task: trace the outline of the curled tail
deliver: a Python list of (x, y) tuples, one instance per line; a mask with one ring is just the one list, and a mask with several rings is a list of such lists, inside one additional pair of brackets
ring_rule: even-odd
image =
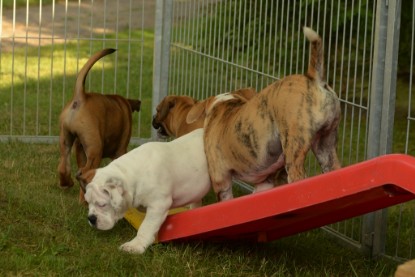
[(317, 81), (324, 81), (324, 64), (323, 49), (321, 37), (313, 30), (311, 28), (304, 26), (303, 29), (304, 34), (311, 44), (310, 51), (310, 55), (308, 68), (307, 75), (311, 78)]
[(89, 59), (82, 68), (79, 73), (77, 77), (74, 93), (74, 100), (77, 101), (81, 100), (85, 95), (85, 80), (87, 75), (89, 71), (96, 62), (103, 57), (112, 53), (116, 51), (116, 49), (107, 48), (97, 52), (89, 58)]

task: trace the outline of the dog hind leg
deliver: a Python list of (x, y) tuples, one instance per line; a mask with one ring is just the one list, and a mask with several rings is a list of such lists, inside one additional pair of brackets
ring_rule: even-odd
[[(91, 169), (95, 169), (99, 167), (102, 159), (102, 151), (103, 147), (101, 143), (96, 140), (89, 140), (86, 144), (85, 138), (81, 139), (81, 137), (79, 143), (81, 151), (83, 148), (83, 154), (77, 153), (77, 158), (84, 164), (83, 167), (79, 168), (77, 174), (77, 179)], [(81, 188), (79, 195), (79, 203), (85, 203), (84, 193)], [(81, 155), (86, 155), (86, 162), (81, 161), (84, 159)]]
[(98, 132), (92, 132), (85, 134), (79, 138), (79, 142), (82, 146), (86, 156), (86, 162), (83, 167), (79, 168), (80, 174), (84, 174), (87, 170), (98, 168), (101, 162), (103, 153), (103, 149), (104, 145), (103, 144), (102, 139), (96, 139), (101, 137)]
[[(76, 175), (77, 180), (80, 182), (81, 182), (79, 178), (82, 173), (80, 170), (81, 168), (85, 167), (85, 166), (87, 162), (87, 158), (83, 147), (79, 140), (80, 139), (76, 139), (74, 144), (76, 153), (76, 157), (78, 169), (78, 171)], [(80, 188), (79, 197), (79, 203), (86, 203), (84, 195), (84, 191), (81, 189)]]
[(321, 135), (319, 139), (312, 144), (312, 150), (316, 157), (320, 165), (322, 170), (324, 173), (341, 168), (341, 164), (338, 158), (336, 149), (337, 141), (337, 129), (327, 134)]
[(60, 187), (71, 187), (74, 185), (73, 181), (71, 177), (71, 151), (75, 138), (71, 133), (61, 128), (59, 144), (60, 144), (60, 161), (58, 166), (58, 170), (60, 181)]
[(282, 142), (285, 159), (285, 166), (287, 173), (287, 179), (288, 183), (290, 183), (301, 180), (307, 177), (305, 172), (304, 165), (305, 159), (310, 147), (307, 141), (311, 141), (307, 138), (303, 137), (300, 142), (293, 136), (287, 136), (293, 139), (285, 139), (285, 142)]
[(75, 146), (76, 157), (78, 169), (84, 167), (87, 161), (87, 158), (84, 150), (82, 145), (79, 140), (75, 140), (74, 146)]

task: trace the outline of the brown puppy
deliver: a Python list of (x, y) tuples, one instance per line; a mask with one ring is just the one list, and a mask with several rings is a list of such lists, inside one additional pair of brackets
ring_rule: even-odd
[(186, 117), (188, 112), (193, 106), (196, 102), (198, 101), (188, 96), (177, 96), (171, 95), (163, 98), (163, 99), (159, 104), (156, 109), (156, 113), (153, 117), (152, 124), (153, 128), (157, 130), (158, 137), (163, 138), (172, 137), (177, 138), (186, 134), (193, 130), (200, 128), (203, 128), (204, 121), (204, 117), (201, 117), (190, 124), (186, 124)]
[(191, 122), (202, 113), (206, 114), (205, 124), (204, 145), (213, 188), (219, 200), (224, 200), (233, 198), (231, 183), (232, 177), (257, 185), (256, 191), (271, 188), (273, 174), (285, 167), (288, 174), (288, 182), (294, 182), (305, 178), (304, 162), (308, 151), (312, 149), (324, 173), (341, 167), (336, 153), (337, 137), (337, 131), (340, 118), (340, 105), (337, 95), (327, 84), (324, 80), (323, 71), (323, 55), (321, 37), (311, 29), (304, 26), (304, 34), (311, 43), (311, 55), (307, 75), (290, 75), (270, 85), (264, 89), (248, 102), (232, 95), (221, 95), (207, 101), (199, 103), (188, 113), (188, 122)]
[[(104, 49), (94, 54), (87, 62), (79, 72), (76, 82), (73, 98), (64, 108), (60, 116), (60, 160), (58, 168), (61, 187), (72, 187), (73, 183), (71, 176), (70, 156), (72, 147), (75, 142), (76, 157), (78, 168), (78, 175), (83, 173), (90, 169), (97, 168), (100, 164), (102, 158), (107, 157), (114, 159), (127, 152), (127, 147), (131, 136), (132, 112), (139, 111), (141, 102), (138, 100), (132, 100), (116, 95), (105, 95), (97, 93), (86, 93), (84, 87), (85, 79), (89, 71), (96, 62), (101, 58), (116, 51), (115, 49)], [(80, 197), (80, 201), (83, 201), (83, 193), (81, 190)]]
[(415, 277), (415, 259), (406, 262), (403, 264), (399, 265), (395, 273), (394, 277)]
[[(177, 138), (199, 128), (203, 128), (204, 121), (205, 117), (202, 115), (189, 124), (186, 122), (186, 118), (189, 111), (198, 101), (188, 96), (176, 96), (172, 95), (164, 97), (157, 107), (156, 110), (156, 114), (153, 116), (152, 125), (158, 132), (158, 136), (161, 138), (172, 137)], [(232, 92), (233, 93), (238, 94), (246, 99), (250, 99), (257, 93), (253, 88), (245, 88)]]

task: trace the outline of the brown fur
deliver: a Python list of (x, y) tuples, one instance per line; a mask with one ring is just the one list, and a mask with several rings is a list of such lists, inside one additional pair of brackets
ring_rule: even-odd
[[(188, 96), (173, 96), (165, 96), (156, 109), (156, 113), (153, 117), (152, 126), (159, 131), (158, 132), (159, 137), (172, 137), (177, 138), (199, 128), (203, 128), (204, 121), (205, 117), (201, 115), (189, 124), (186, 121), (187, 114), (198, 101)], [(251, 99), (257, 92), (251, 88), (246, 88), (231, 92), (247, 99)]]
[(266, 87), (248, 102), (238, 98), (226, 99), (222, 96), (199, 103), (189, 112), (188, 123), (201, 114), (205, 113), (206, 117), (204, 127), (205, 131), (204, 140), (208, 166), (213, 188), (219, 200), (224, 200), (232, 198), (231, 181), (233, 177), (255, 184), (259, 187), (268, 187), (274, 174), (285, 167), (288, 175), (288, 182), (294, 182), (305, 178), (304, 162), (308, 151), (312, 149), (318, 160), (324, 173), (341, 167), (336, 153), (337, 137), (337, 131), (340, 118), (340, 104), (337, 96), (323, 80), (323, 59), (321, 38), (309, 28), (305, 28), (304, 33), (311, 42), (311, 56), (307, 75), (290, 75)]
[(92, 180), (95, 176), (96, 172), (96, 169), (92, 169), (87, 171), (83, 174), (78, 176), (78, 178), (82, 192), (85, 193), (86, 191), (86, 187)]
[(415, 277), (415, 259), (406, 262), (403, 264), (399, 265), (394, 275), (394, 277)]
[[(107, 157), (114, 159), (127, 152), (127, 147), (131, 136), (132, 112), (139, 111), (141, 102), (138, 100), (127, 99), (121, 96), (115, 95), (106, 95), (95, 93), (86, 93), (84, 86), (86, 76), (96, 61), (105, 56), (114, 52), (114, 49), (104, 49), (94, 54), (87, 62), (81, 70), (78, 75), (74, 91), (73, 99), (65, 106), (60, 116), (60, 162), (58, 168), (61, 187), (72, 187), (74, 184), (71, 177), (71, 168), (70, 161), (71, 147), (75, 144), (76, 157), (78, 168), (78, 175), (83, 173), (90, 169), (97, 168), (100, 164), (102, 158)], [(80, 195), (80, 201), (83, 201), (83, 194), (81, 190)]]
[(152, 124), (153, 127), (158, 130), (159, 137), (172, 137), (176, 138), (184, 135), (196, 129), (203, 128), (204, 118), (197, 119), (197, 120), (190, 124), (187, 124), (185, 120), (188, 112), (196, 102), (196, 100), (188, 96), (166, 96), (159, 104), (156, 109), (156, 113), (153, 117)]

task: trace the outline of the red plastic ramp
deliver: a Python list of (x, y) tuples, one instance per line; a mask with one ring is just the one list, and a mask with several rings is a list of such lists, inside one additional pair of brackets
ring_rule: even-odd
[(237, 198), (168, 216), (159, 232), (158, 238), (160, 242), (175, 240), (203, 240), (254, 239), (260, 241), (270, 241), (322, 226), (404, 202), (415, 199), (415, 158), (407, 155), (397, 154), (383, 156), (291, 184), (280, 186), (270, 190)]

